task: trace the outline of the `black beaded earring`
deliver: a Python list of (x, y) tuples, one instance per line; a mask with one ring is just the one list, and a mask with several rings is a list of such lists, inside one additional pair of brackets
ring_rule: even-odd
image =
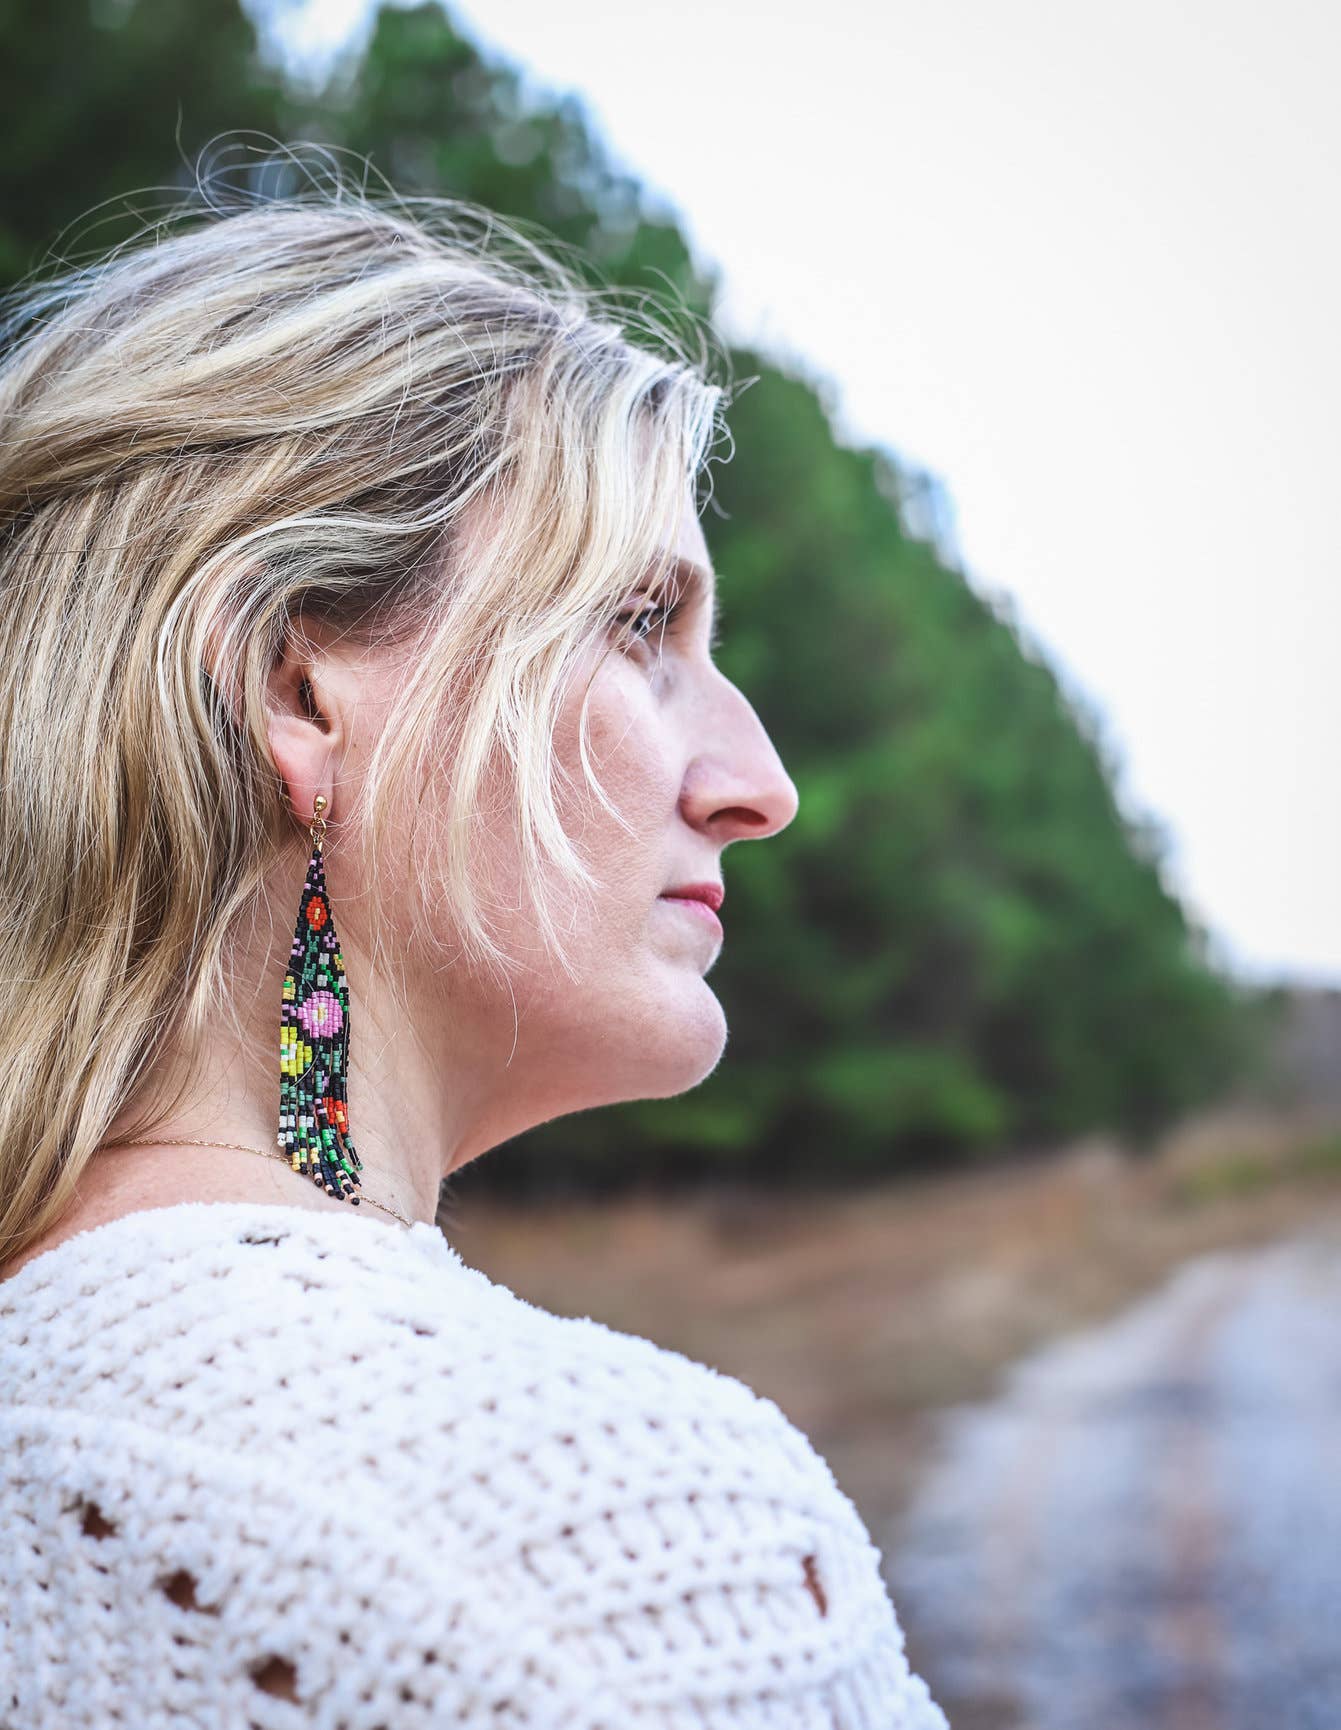
[(348, 987), (325, 880), (323, 850), (327, 797), (317, 794), (310, 829), (312, 846), (282, 997), (280, 1037), (280, 1092), (278, 1146), (296, 1172), (306, 1172), (331, 1195), (359, 1204), (362, 1166), (348, 1126), (347, 1089), (350, 1020)]

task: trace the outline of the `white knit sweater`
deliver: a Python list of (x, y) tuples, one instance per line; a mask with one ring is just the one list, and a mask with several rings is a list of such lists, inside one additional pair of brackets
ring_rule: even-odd
[(438, 1230), (269, 1204), (189, 1202), (130, 1214), (70, 1237), (0, 1282), (0, 1724), (7, 1730), (421, 1730), (945, 1730), (944, 1718), (908, 1665), (874, 1543), (825, 1462), (776, 1404), (727, 1374), (592, 1319), (551, 1315), (466, 1264)]

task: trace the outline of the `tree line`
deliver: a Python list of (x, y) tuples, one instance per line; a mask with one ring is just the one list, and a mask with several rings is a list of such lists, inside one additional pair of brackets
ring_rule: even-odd
[[(731, 938), (712, 976), (732, 1029), (719, 1070), (690, 1094), (578, 1114), (537, 1128), (471, 1169), (470, 1184), (508, 1189), (730, 1177), (832, 1183), (1113, 1129), (1140, 1146), (1173, 1118), (1231, 1085), (1255, 1065), (1271, 1005), (1215, 966), (1208, 939), (1166, 884), (1159, 825), (1123, 814), (1114, 795), (1118, 771), (1097, 717), (1067, 692), (1003, 606), (976, 593), (941, 533), (935, 485), (883, 447), (852, 448), (834, 435), (828, 381), (721, 339), (734, 377), (751, 380), (730, 406), (731, 461), (715, 463), (705, 531), (721, 578), (724, 626), (718, 664), (749, 693), (801, 792), (797, 820), (768, 846), (731, 853)], [(527, 96), (516, 69), (473, 42), (438, 3), (381, 10), (367, 44), (315, 90), (263, 59), (254, 20), (235, 0), (0, 0), (7, 52), (0, 69), (11, 147), (0, 162), (0, 279), (12, 282), (60, 251), (64, 226), (77, 221), (81, 244), (113, 245), (146, 210), (137, 188), (186, 185), (196, 151), (222, 132), (319, 142), (362, 155), (401, 192), (447, 192), (541, 226), (589, 260), (606, 281), (673, 298), (710, 323), (721, 281), (596, 136), (579, 101)]]

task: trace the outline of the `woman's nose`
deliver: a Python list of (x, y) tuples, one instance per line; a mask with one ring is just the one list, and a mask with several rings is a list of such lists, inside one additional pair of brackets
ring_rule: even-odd
[(759, 717), (739, 689), (723, 678), (722, 702), (713, 705), (709, 734), (687, 768), (681, 796), (681, 809), (686, 820), (710, 833), (721, 846), (734, 839), (763, 839), (778, 833), (791, 823), (799, 806), (799, 795)]

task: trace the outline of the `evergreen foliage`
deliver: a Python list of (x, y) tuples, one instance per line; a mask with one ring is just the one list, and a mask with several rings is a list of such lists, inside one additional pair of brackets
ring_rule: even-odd
[[(982, 1157), (1108, 1127), (1140, 1140), (1241, 1076), (1259, 1048), (1265, 1007), (1213, 966), (1204, 937), (1165, 885), (1159, 829), (1121, 814), (1115, 799), (1117, 771), (1097, 723), (999, 609), (973, 591), (948, 549), (916, 530), (924, 481), (883, 449), (849, 449), (836, 440), (826, 407), (830, 386), (761, 354), (733, 350), (732, 460), (714, 463), (705, 529), (720, 577), (724, 633), (718, 661), (758, 709), (802, 795), (798, 819), (769, 845), (729, 851), (728, 943), (711, 976), (730, 1017), (731, 1037), (720, 1069), (692, 1093), (555, 1120), (473, 1167), (468, 1182), (509, 1187), (732, 1175), (828, 1182), (880, 1173), (952, 1155)], [(363, 155), (402, 192), (445, 192), (479, 201), (577, 247), (605, 277), (711, 316), (718, 278), (693, 257), (673, 214), (658, 210), (594, 135), (579, 102), (528, 97), (514, 68), (481, 52), (436, 4), (381, 11), (367, 47), (317, 92), (287, 86), (259, 57), (253, 24), (234, 0), (52, 0), (41, 9), (0, 0), (7, 54), (0, 66), (11, 144), (0, 170), (0, 275), (12, 281), (36, 264), (59, 229), (100, 201), (146, 185), (185, 185), (193, 155), (218, 133), (249, 127), (276, 138), (316, 139)], [(132, 219), (112, 208), (84, 235), (111, 244)]]

